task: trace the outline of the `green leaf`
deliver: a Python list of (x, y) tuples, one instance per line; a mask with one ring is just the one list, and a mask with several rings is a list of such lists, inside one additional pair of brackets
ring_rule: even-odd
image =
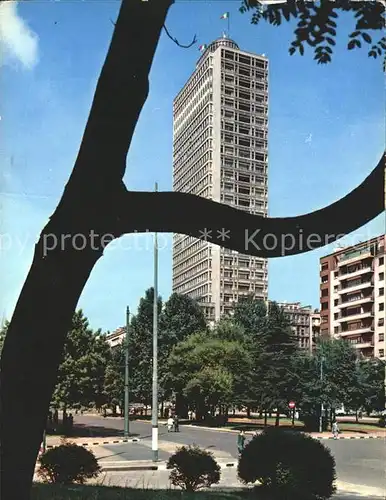
[(362, 32), (362, 37), (364, 40), (366, 42), (370, 44), (372, 41), (371, 36), (366, 33)]
[(355, 31), (349, 35), (350, 38), (354, 38), (358, 37), (361, 33), (360, 31)]
[(325, 40), (331, 45), (335, 46), (336, 44), (335, 40), (334, 39), (330, 37), (326, 37)]

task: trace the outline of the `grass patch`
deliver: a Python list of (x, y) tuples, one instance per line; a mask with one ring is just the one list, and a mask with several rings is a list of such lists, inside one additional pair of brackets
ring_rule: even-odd
[(217, 491), (205, 491), (193, 493), (189, 493), (176, 490), (146, 490), (127, 488), (100, 486), (85, 486), (79, 485), (63, 486), (47, 484), (34, 484), (31, 496), (32, 500), (130, 500), (214, 500), (244, 500), (249, 497), (249, 493), (244, 491), (235, 492)]

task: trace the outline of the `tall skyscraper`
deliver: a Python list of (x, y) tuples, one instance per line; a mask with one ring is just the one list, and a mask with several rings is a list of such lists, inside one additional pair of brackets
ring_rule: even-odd
[[(268, 124), (268, 61), (266, 57), (242, 51), (234, 41), (224, 36), (211, 43), (203, 52), (192, 75), (174, 100), (173, 113), (173, 189), (211, 199), (251, 213), (267, 217), (267, 178), (268, 156), (267, 142)], [(173, 291), (187, 295), (199, 300), (209, 321), (214, 322), (231, 311), (235, 302), (250, 294), (267, 301), (267, 260), (243, 255), (220, 247), (211, 242), (176, 234), (173, 241)]]
[(353, 344), (364, 358), (378, 357), (384, 359), (386, 346), (385, 339), (385, 305), (385, 250), (386, 238), (384, 234), (378, 237), (353, 246), (341, 249), (320, 259), (320, 266), (321, 336), (329, 335), (346, 339)]

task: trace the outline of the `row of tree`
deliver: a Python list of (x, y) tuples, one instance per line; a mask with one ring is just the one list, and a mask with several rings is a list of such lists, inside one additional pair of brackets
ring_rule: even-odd
[[(199, 420), (218, 413), (226, 416), (230, 407), (247, 407), (248, 411), (258, 410), (266, 416), (275, 411), (278, 424), (281, 413), (288, 411), (288, 402), (293, 399), (301, 410), (303, 419), (317, 421), (320, 415), (321, 402), (330, 414), (343, 404), (346, 409), (369, 412), (383, 409), (385, 401), (384, 373), (385, 365), (380, 359), (360, 360), (354, 346), (343, 340), (328, 339), (319, 341), (312, 355), (298, 347), (283, 311), (274, 303), (267, 309), (264, 302), (249, 297), (235, 305), (232, 317), (222, 320), (210, 329), (198, 304), (187, 296), (174, 294), (164, 303), (158, 297), (159, 325), (159, 351), (160, 401), (173, 401), (180, 416), (186, 415), (189, 409), (194, 409)], [(123, 409), (125, 357), (125, 348), (129, 353), (129, 369), (130, 401), (150, 405), (152, 390), (153, 291), (151, 287), (140, 301), (137, 312), (131, 319), (129, 330), (129, 344), (124, 343), (111, 348), (101, 330), (93, 331), (81, 309), (75, 313), (66, 341), (56, 387), (52, 400), (52, 406), (57, 408), (106, 407)], [(7, 322), (0, 335), (0, 344), (7, 328)]]

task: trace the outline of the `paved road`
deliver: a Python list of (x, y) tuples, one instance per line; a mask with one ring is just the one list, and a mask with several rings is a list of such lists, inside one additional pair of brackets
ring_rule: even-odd
[[(336, 461), (338, 480), (346, 482), (380, 488), (384, 488), (385, 482), (386, 447), (383, 439), (368, 440), (331, 440), (322, 442), (331, 449)], [(216, 456), (231, 457), (237, 458), (236, 434), (203, 429), (186, 426), (180, 426), (181, 432), (177, 433), (168, 433), (165, 427), (160, 426), (159, 433), (160, 442), (164, 449), (160, 451), (160, 459), (166, 458), (175, 448), (179, 444), (196, 444), (214, 452)], [(139, 460), (151, 458), (151, 425), (147, 423), (132, 421), (130, 425), (130, 431), (135, 434), (141, 439), (141, 443), (126, 443), (102, 447), (104, 453), (111, 458), (103, 458), (103, 460)], [(123, 419), (117, 419), (86, 416), (77, 417), (77, 421), (89, 425), (101, 426), (101, 419), (105, 422), (106, 427), (118, 429), (123, 429)], [(102, 458), (100, 448), (98, 448), (98, 458)]]

